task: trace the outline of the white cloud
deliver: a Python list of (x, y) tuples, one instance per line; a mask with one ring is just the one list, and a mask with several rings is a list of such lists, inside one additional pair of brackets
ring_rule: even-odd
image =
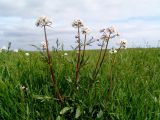
[(64, 42), (67, 38), (67, 47), (69, 47), (69, 39), (73, 44), (74, 39), (74, 35), (70, 33), (75, 30), (71, 27), (71, 23), (74, 18), (80, 18), (84, 21), (86, 25), (93, 29), (95, 31), (103, 27), (112, 25), (116, 25), (120, 31), (123, 37), (134, 40), (134, 39), (138, 40), (145, 39), (148, 41), (159, 40), (160, 26), (159, 22), (160, 20), (160, 10), (159, 6), (160, 2), (159, 0), (128, 0), (104, 0), (67, 0), (63, 1), (59, 0), (46, 0), (42, 1), (38, 0), (0, 0), (0, 7), (1, 8), (0, 15), (0, 39), (2, 44), (6, 44), (6, 42), (9, 39), (15, 42), (18, 42), (15, 47), (19, 47), (22, 43), (24, 46), (30, 42), (34, 41), (35, 44), (41, 41), (42, 37), (40, 29), (35, 27), (35, 20), (38, 16), (43, 15), (47, 15), (53, 19), (53, 25), (54, 29), (48, 30), (51, 31), (50, 35), (55, 39), (59, 36)]

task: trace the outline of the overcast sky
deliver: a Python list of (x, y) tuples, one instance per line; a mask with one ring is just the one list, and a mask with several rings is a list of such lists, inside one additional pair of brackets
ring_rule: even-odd
[(42, 40), (43, 42), (43, 33), (42, 29), (35, 26), (36, 19), (40, 16), (44, 15), (49, 17), (53, 22), (53, 28), (49, 28), (48, 31), (49, 41), (51, 46), (55, 44), (56, 39), (59, 38), (60, 42), (64, 44), (65, 49), (69, 49), (70, 45), (74, 44), (75, 29), (71, 27), (72, 22), (75, 18), (79, 18), (83, 21), (85, 25), (92, 29), (92, 35), (98, 37), (95, 33), (99, 31), (99, 29), (111, 26), (112, 25), (116, 26), (120, 34), (120, 37), (116, 39), (124, 38), (128, 40), (129, 47), (145, 47), (147, 44), (156, 47), (160, 42), (160, 0), (62, 0), (1, 0), (0, 1), (0, 47), (6, 46), (10, 40), (12, 43), (12, 49), (22, 48), (26, 50), (31, 50), (35, 49), (29, 45), (32, 44), (39, 45)]

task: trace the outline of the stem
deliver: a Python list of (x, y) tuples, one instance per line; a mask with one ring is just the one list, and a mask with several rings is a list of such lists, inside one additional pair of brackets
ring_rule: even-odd
[[(100, 63), (99, 69), (100, 69), (104, 60), (106, 54), (109, 41), (107, 41), (107, 42), (104, 53), (102, 59)], [(99, 70), (98, 69), (98, 71), (99, 71)]]
[(108, 95), (107, 93), (106, 103), (107, 103), (111, 94), (112, 90), (113, 83), (112, 76), (112, 69), (113, 65), (112, 64), (109, 72), (109, 78), (110, 76), (109, 80), (110, 78), (109, 82)]
[(103, 41), (100, 52), (98, 59), (96, 63), (96, 66), (94, 70), (92, 76), (94, 77), (90, 79), (90, 86), (92, 86), (93, 82), (93, 81), (96, 77), (96, 74), (98, 67), (99, 62), (102, 54), (102, 50), (104, 43), (104, 41)]
[(98, 69), (98, 65), (100, 61), (102, 53), (103, 48), (102, 50), (104, 43), (104, 41), (103, 41), (100, 52), (96, 65), (95, 69), (93, 73), (93, 77), (94, 75), (93, 80), (95, 79), (97, 75), (96, 74)]
[[(100, 54), (97, 62), (96, 65), (95, 71), (93, 72), (93, 76), (95, 76), (91, 79), (90, 83), (90, 86), (92, 86), (94, 78), (95, 80), (96, 78), (103, 63), (107, 50), (110, 37), (110, 34), (107, 40), (107, 42), (105, 48), (104, 54), (102, 55), (102, 48), (104, 44), (104, 40), (101, 47), (101, 49)], [(102, 56), (102, 60), (101, 57)], [(101, 59), (101, 62), (100, 60)], [(98, 67), (98, 65), (99, 65), (99, 66)]]
[(97, 71), (96, 71), (94, 79), (96, 79), (97, 76), (102, 65), (106, 54), (109, 41), (109, 40), (108, 38), (106, 45), (105, 50), (99, 65), (97, 68)]
[(102, 50), (104, 43), (104, 41), (103, 41), (100, 52), (96, 65), (94, 73), (95, 74), (97, 70), (100, 59), (102, 54)]
[(81, 49), (80, 42), (80, 29), (78, 25), (78, 54), (77, 59), (76, 72), (76, 82), (78, 85), (79, 79), (79, 74), (80, 60), (80, 53)]
[(53, 85), (55, 88), (56, 95), (57, 99), (61, 101), (62, 103), (63, 99), (61, 95), (57, 86), (54, 74), (53, 68), (52, 67), (51, 54), (49, 53), (48, 42), (46, 31), (46, 26), (44, 26), (44, 31), (46, 46), (46, 50), (48, 58), (48, 62), (50, 69), (51, 77)]
[[(110, 67), (109, 76), (109, 81), (110, 79), (109, 83), (108, 94), (107, 93), (106, 103), (107, 103), (111, 95), (113, 86), (113, 82), (112, 75), (113, 67), (115, 63), (116, 56), (116, 54), (112, 60), (111, 69)], [(117, 50), (118, 53), (121, 49), (121, 45)]]
[(87, 36), (85, 33), (84, 44), (82, 56), (82, 58), (80, 64), (80, 65), (84, 63), (83, 62), (85, 53), (86, 44)]
[(43, 44), (42, 49), (43, 53), (45, 50), (45, 46)]

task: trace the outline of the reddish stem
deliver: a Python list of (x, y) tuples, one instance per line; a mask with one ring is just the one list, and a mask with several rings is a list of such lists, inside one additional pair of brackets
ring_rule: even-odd
[(61, 101), (62, 103), (63, 100), (62, 95), (61, 95), (57, 86), (54, 74), (53, 68), (52, 67), (51, 54), (49, 53), (48, 42), (46, 31), (46, 26), (44, 26), (44, 31), (46, 46), (46, 50), (48, 58), (48, 62), (50, 69), (51, 77), (53, 85), (55, 88), (56, 95), (57, 99)]
[(77, 59), (76, 72), (76, 82), (78, 85), (79, 79), (79, 74), (80, 60), (80, 54), (81, 50), (80, 39), (80, 29), (78, 25), (78, 52)]

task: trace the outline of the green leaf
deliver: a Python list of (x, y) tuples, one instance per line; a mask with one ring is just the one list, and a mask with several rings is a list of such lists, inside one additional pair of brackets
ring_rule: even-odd
[(72, 79), (69, 77), (68, 76), (67, 81), (70, 83), (72, 83)]
[(67, 112), (73, 108), (71, 107), (64, 107), (60, 112), (61, 115), (66, 113)]
[(81, 110), (79, 105), (76, 110), (75, 119), (76, 117), (76, 119), (80, 117), (81, 114)]
[(41, 100), (41, 102), (47, 101), (51, 100), (51, 97), (49, 96), (37, 95), (33, 95), (33, 98), (39, 100)]
[(28, 116), (30, 112), (29, 111), (29, 107), (27, 103), (27, 109), (26, 107), (27, 114)]
[(103, 112), (104, 111), (100, 110), (97, 115), (97, 118), (101, 118), (103, 116)]

